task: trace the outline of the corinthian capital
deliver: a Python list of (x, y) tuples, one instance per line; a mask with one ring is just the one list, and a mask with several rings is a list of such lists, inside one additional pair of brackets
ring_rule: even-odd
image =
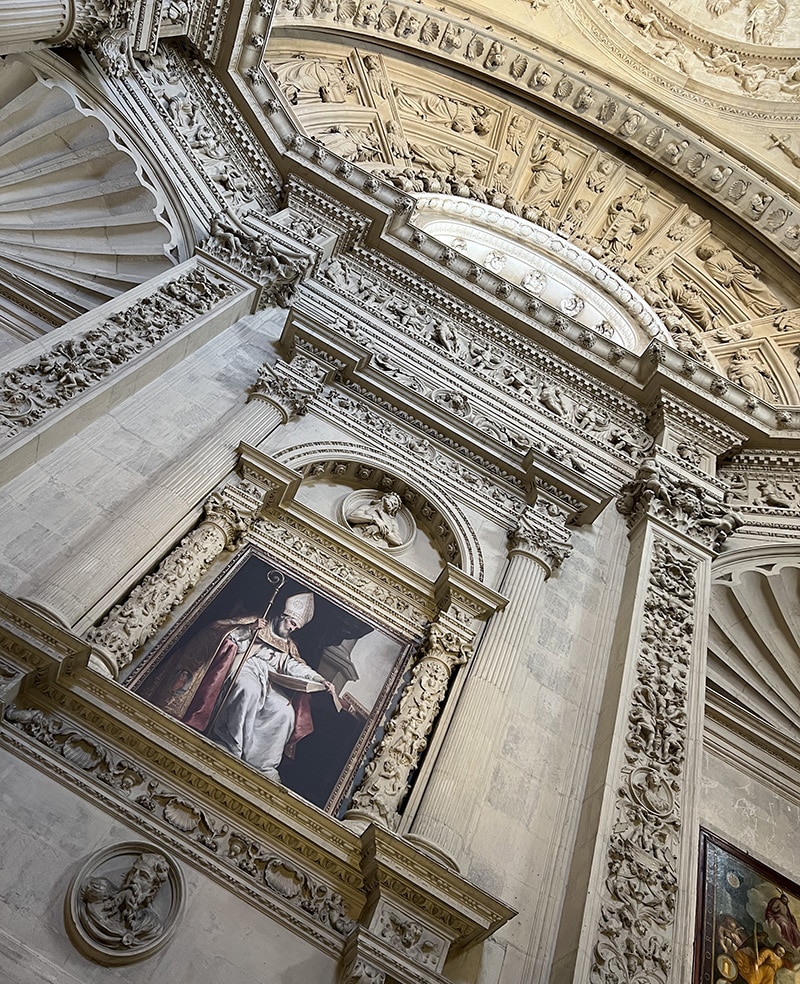
[(627, 517), (629, 526), (633, 526), (646, 516), (656, 519), (714, 553), (718, 552), (725, 540), (742, 525), (743, 520), (725, 501), (721, 490), (713, 489), (708, 485), (669, 469), (654, 456), (643, 460), (633, 480), (622, 488), (617, 505), (618, 511)]
[(545, 568), (548, 577), (571, 554), (570, 532), (566, 527), (567, 514), (563, 509), (554, 503), (540, 499), (532, 506), (527, 507), (520, 516), (516, 526), (509, 533), (510, 552), (528, 554)]
[(273, 365), (264, 364), (259, 368), (257, 379), (250, 389), (250, 397), (268, 400), (277, 406), (282, 412), (286, 420), (295, 415), (301, 415), (305, 413), (311, 400), (321, 393), (325, 372), (312, 360), (301, 356), (296, 358), (290, 364), (280, 360)]

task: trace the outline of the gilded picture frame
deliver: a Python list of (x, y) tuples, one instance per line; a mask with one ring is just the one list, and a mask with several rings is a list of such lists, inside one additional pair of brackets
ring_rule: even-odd
[(703, 830), (701, 836), (694, 984), (790, 984), (800, 979), (800, 886), (721, 839)]

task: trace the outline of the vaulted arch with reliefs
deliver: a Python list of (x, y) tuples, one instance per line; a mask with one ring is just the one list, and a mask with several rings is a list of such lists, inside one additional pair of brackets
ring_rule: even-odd
[[(410, 467), (408, 461), (401, 466), (396, 456), (376, 453), (375, 449), (341, 443), (333, 445), (320, 442), (282, 449), (275, 457), (285, 465), (303, 472), (306, 482), (325, 479), (336, 482), (396, 491), (412, 510), (418, 525), (424, 530), (439, 558), (438, 564), (450, 563), (461, 568), (467, 574), (479, 580), (484, 576), (484, 565), (481, 547), (474, 528), (458, 503), (436, 488), (434, 476), (424, 466)], [(302, 490), (297, 494), (300, 501), (304, 498)]]

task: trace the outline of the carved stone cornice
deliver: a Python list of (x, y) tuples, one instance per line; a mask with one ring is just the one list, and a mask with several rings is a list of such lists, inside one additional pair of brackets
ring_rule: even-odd
[(742, 517), (724, 500), (722, 490), (700, 479), (679, 474), (677, 469), (668, 467), (656, 457), (648, 457), (642, 463), (633, 480), (622, 489), (617, 504), (618, 511), (625, 516), (631, 529), (646, 517), (653, 518), (708, 551), (718, 552), (726, 539), (742, 525)]
[(59, 331), (57, 340), (34, 360), (8, 369), (0, 382), (0, 426), (3, 438), (9, 438), (41, 421), (122, 368), (125, 364), (176, 332), (188, 323), (209, 312), (216, 304), (241, 290), (241, 284), (224, 280), (217, 272), (197, 263), (187, 271), (185, 267), (170, 279), (161, 276), (153, 289), (135, 302), (108, 315), (101, 323), (70, 337)]
[(516, 525), (508, 534), (509, 546), (509, 555), (524, 554), (531, 557), (544, 567), (547, 577), (560, 566), (573, 550), (569, 542), (571, 533), (565, 526), (568, 516), (564, 509), (555, 503), (539, 498), (532, 506), (528, 506), (521, 515)]
[(209, 496), (204, 505), (205, 517), (164, 559), (156, 570), (147, 576), (131, 591), (126, 600), (112, 609), (101, 624), (89, 630), (86, 635), (87, 640), (108, 654), (115, 665), (115, 675), (131, 662), (138, 648), (153, 636), (171, 611), (181, 603), (213, 561), (226, 549), (233, 549), (242, 533), (249, 528), (255, 517), (255, 513), (238, 499), (235, 487), (227, 487)]
[(648, 427), (659, 445), (676, 455), (685, 466), (693, 467), (712, 477), (716, 474), (716, 458), (730, 452), (744, 442), (744, 435), (731, 424), (719, 419), (676, 395), (661, 390), (648, 406)]
[(294, 358), (290, 363), (279, 360), (273, 364), (265, 363), (259, 368), (257, 378), (249, 391), (250, 399), (258, 398), (270, 402), (280, 410), (286, 423), (290, 417), (304, 415), (311, 401), (321, 394), (327, 372), (312, 360), (303, 356)]

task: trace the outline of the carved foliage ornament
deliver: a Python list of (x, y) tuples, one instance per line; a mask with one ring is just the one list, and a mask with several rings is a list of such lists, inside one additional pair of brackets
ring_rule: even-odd
[(236, 292), (236, 287), (219, 279), (201, 266), (197, 266), (131, 306), (108, 317), (99, 325), (79, 336), (59, 342), (36, 360), (6, 372), (0, 382), (0, 436), (11, 437), (50, 414), (193, 320), (209, 312), (217, 303)]
[(151, 956), (166, 944), (174, 932), (184, 899), (184, 883), (178, 867), (165, 854), (148, 844), (131, 842), (114, 846), (92, 856), (73, 879), (67, 894), (65, 909), (65, 920), (69, 934), (76, 946), (87, 956), (101, 964), (112, 965), (131, 963)]
[(626, 727), (625, 754), (608, 852), (603, 902), (591, 976), (592, 984), (606, 984), (639, 981), (666, 984), (669, 977), (678, 885), (677, 858), (680, 841), (680, 792), (685, 756), (687, 720), (687, 678), (691, 647), (697, 561), (664, 540), (654, 540), (635, 681)]
[(435, 622), (429, 627), (427, 639), (413, 668), (411, 678), (366, 770), (362, 784), (352, 799), (352, 810), (358, 814), (368, 816), (395, 830), (399, 820), (399, 808), (409, 790), (411, 777), (418, 764), (446, 693), (452, 671), (457, 666), (466, 662), (472, 652), (464, 638)]
[(669, 473), (655, 457), (647, 457), (642, 462), (632, 482), (625, 486), (617, 503), (617, 510), (628, 518), (629, 525), (633, 525), (646, 514), (662, 519), (672, 528), (685, 534), (714, 552), (720, 549), (724, 541), (742, 525), (742, 517), (721, 498), (711, 496), (705, 487), (676, 474)]
[(86, 637), (89, 641), (102, 646), (114, 656), (120, 669), (129, 664), (139, 646), (152, 637), (170, 612), (183, 600), (212, 562), (224, 549), (232, 547), (253, 520), (253, 513), (239, 506), (231, 497), (231, 489), (226, 489), (211, 495), (204, 505), (205, 518), (197, 527), (189, 532), (175, 549), (164, 559), (155, 572), (148, 575), (133, 589), (125, 601), (114, 607), (100, 625), (89, 630)]

